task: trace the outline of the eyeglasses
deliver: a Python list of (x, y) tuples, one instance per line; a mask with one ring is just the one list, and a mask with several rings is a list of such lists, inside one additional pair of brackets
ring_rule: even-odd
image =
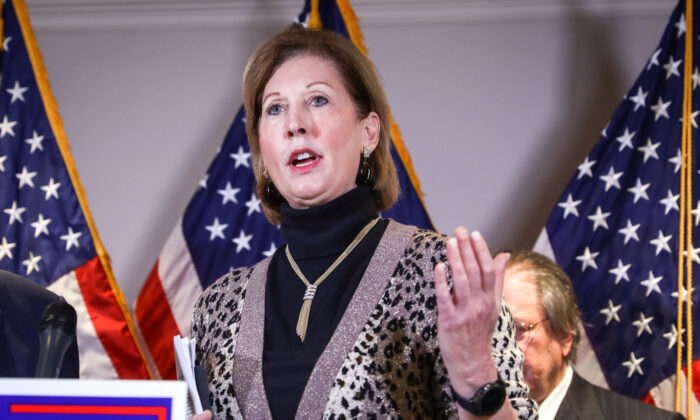
[(547, 320), (547, 317), (535, 323), (529, 324), (522, 321), (514, 320), (516, 333), (516, 339), (519, 341), (529, 337), (531, 331), (533, 330), (539, 325)]

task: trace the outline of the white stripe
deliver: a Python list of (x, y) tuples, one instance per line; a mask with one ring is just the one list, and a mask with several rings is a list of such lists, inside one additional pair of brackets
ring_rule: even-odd
[[(675, 388), (676, 374), (670, 376), (650, 391), (651, 395), (657, 406), (668, 410), (675, 411)], [(682, 388), (681, 395), (681, 411), (685, 416), (686, 410), (686, 406), (687, 384), (686, 377), (683, 375), (681, 379)], [(695, 395), (693, 393), (692, 404), (693, 418), (700, 418), (700, 403)]]
[(158, 274), (173, 315), (182, 336), (189, 336), (190, 332), (192, 311), (197, 298), (203, 291), (186, 244), (182, 229), (182, 220), (179, 220), (165, 244), (159, 258), (158, 265)]
[[(602, 371), (600, 365), (584, 330), (581, 335), (581, 339), (578, 346), (577, 355), (577, 361), (574, 368), (580, 375), (590, 382), (607, 389), (609, 387)], [(534, 246), (533, 250), (546, 256), (556, 262), (552, 246), (547, 233), (546, 228), (543, 228)]]
[(119, 379), (111, 360), (98, 337), (84, 301), (75, 273), (71, 271), (54, 282), (47, 288), (55, 293), (64, 297), (76, 310), (78, 318), (76, 334), (78, 343), (80, 363), (80, 379)]

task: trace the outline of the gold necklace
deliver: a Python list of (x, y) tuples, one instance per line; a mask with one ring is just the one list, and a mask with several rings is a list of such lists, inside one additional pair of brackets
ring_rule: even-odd
[(312, 285), (303, 274), (290, 253), (289, 245), (286, 246), (285, 253), (290, 264), (293, 270), (306, 286), (306, 290), (303, 298), (303, 302), (296, 328), (296, 332), (303, 343), (307, 331), (310, 309), (317, 288), (331, 273), (352, 251), (362, 240), (380, 219), (376, 218), (371, 221), (362, 229), (348, 246), (341, 254)]

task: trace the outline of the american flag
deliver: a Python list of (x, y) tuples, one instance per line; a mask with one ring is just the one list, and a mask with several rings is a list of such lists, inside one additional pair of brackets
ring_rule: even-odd
[[(255, 182), (250, 163), (250, 156), (245, 129), (245, 115), (240, 109), (223, 143), (180, 220), (174, 228), (135, 303), (135, 316), (161, 377), (166, 379), (175, 377), (175, 365), (171, 339), (175, 334), (189, 335), (192, 309), (195, 301), (204, 288), (233, 268), (251, 265), (274, 253), (283, 241), (278, 227), (269, 224), (262, 212), (260, 201), (255, 192)], [(383, 216), (429, 229), (433, 226), (424, 207), (416, 178), (412, 170), (409, 157), (402, 144), (398, 128), (392, 123), (392, 154), (398, 171), (402, 190), (400, 200), (390, 209), (383, 212)], [(354, 13), (348, 2), (343, 0), (320, 0), (318, 10), (322, 28), (333, 30), (351, 39), (363, 52), (362, 40)], [(307, 24), (311, 11), (311, 3), (307, 0), (296, 22)]]
[[(584, 320), (585, 337), (580, 349), (577, 370), (592, 381), (616, 391), (673, 410), (676, 367), (676, 346), (685, 341), (685, 325), (679, 335), (676, 325), (677, 301), (691, 298), (694, 305), (699, 304), (696, 290), (678, 292), (679, 220), (683, 86), (686, 23), (684, 9), (685, 1), (681, 1), (674, 11), (658, 46), (645, 64), (641, 73), (603, 131), (598, 143), (580, 165), (555, 207), (535, 247), (539, 251), (554, 257), (572, 279)], [(693, 344), (694, 414), (700, 415), (697, 397), (700, 390), (700, 365), (697, 360), (699, 347), (696, 339)], [(700, 73), (694, 62), (692, 77), (693, 101), (697, 104)], [(694, 237), (698, 237), (697, 227), (700, 221), (700, 201), (693, 205)], [(692, 195), (698, 196), (698, 161), (696, 153), (693, 158), (695, 188)], [(700, 264), (700, 246), (692, 251), (693, 266)], [(693, 136), (697, 135), (697, 111), (692, 111)], [(696, 58), (698, 33), (693, 33), (693, 53)], [(698, 323), (697, 311), (692, 310), (693, 323)]]
[(26, 277), (62, 296), (75, 307), (78, 314), (77, 340), (79, 345), (81, 378), (120, 378), (145, 379), (150, 377), (141, 353), (134, 338), (126, 305), (109, 267), (107, 255), (97, 235), (73, 161), (36, 41), (31, 29), (26, 8), (21, 0), (8, 1), (2, 3), (2, 68), (0, 87), (0, 268)]

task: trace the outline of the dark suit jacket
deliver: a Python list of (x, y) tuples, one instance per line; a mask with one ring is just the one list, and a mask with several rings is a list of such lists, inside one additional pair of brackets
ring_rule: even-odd
[[(27, 279), (9, 272), (0, 270), (0, 377), (33, 377), (35, 372), (39, 354), (39, 346), (38, 325), (44, 310), (49, 304), (59, 299), (58, 295)], [(79, 364), (77, 343), (75, 337), (65, 355), (59, 377), (72, 378), (79, 378)]]
[(684, 417), (677, 413), (666, 411), (642, 402), (594, 385), (588, 382), (574, 372), (571, 384), (556, 414), (555, 420), (584, 419), (599, 419), (620, 420), (624, 419), (641, 420), (663, 419), (668, 420), (680, 420)]

